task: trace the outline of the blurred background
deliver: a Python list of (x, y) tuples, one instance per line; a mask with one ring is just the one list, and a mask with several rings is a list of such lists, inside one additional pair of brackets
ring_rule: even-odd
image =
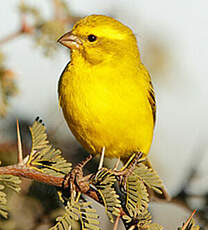
[[(109, 0), (102, 1), (96, 0), (29, 0), (25, 1), (17, 0), (1, 1), (0, 14), (0, 147), (0, 158), (4, 164), (16, 163), (16, 118), (20, 123), (25, 154), (29, 152), (30, 140), (28, 128), (37, 116), (41, 117), (46, 125), (51, 141), (62, 150), (66, 158), (75, 164), (85, 158), (87, 154), (70, 133), (58, 105), (57, 88), (59, 77), (69, 59), (69, 51), (65, 48), (56, 43), (57, 38), (65, 32), (70, 30), (75, 22), (80, 18), (92, 14), (103, 14), (114, 17), (130, 27), (135, 33), (143, 62), (151, 74), (156, 93), (157, 109), (157, 119), (153, 144), (151, 149), (150, 158), (155, 168), (163, 180), (169, 193), (174, 199), (171, 203), (158, 202), (151, 205), (154, 221), (159, 223), (167, 229), (176, 229), (190, 214), (193, 209), (198, 208), (197, 220), (204, 229), (208, 229), (208, 140), (208, 102), (208, 71), (207, 67), (208, 53), (208, 26), (208, 2), (202, 0), (176, 1), (154, 0), (119, 0), (115, 1)], [(47, 229), (53, 222), (56, 215), (61, 213), (55, 192), (52, 188), (25, 180), (22, 186), (22, 193), (17, 195), (12, 194), (9, 204), (11, 209), (10, 220), (1, 220), (0, 229)], [(101, 221), (106, 230), (112, 228), (102, 210), (99, 206), (99, 212), (102, 216)], [(95, 161), (90, 170), (97, 165)]]

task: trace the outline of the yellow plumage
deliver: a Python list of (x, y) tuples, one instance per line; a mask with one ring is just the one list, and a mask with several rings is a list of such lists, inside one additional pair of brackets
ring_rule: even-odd
[(73, 27), (72, 32), (66, 34), (59, 39), (60, 42), (71, 49), (71, 61), (66, 67), (61, 76), (59, 83), (59, 99), (63, 112), (65, 118), (73, 134), (86, 150), (93, 154), (100, 154), (104, 146), (105, 148), (105, 156), (115, 158), (120, 157), (124, 160), (128, 158), (134, 152), (143, 152), (146, 156), (151, 145), (154, 127), (155, 105), (154, 94), (149, 74), (141, 62), (135, 36), (130, 29), (114, 19), (110, 17), (99, 15), (93, 15), (82, 19)]

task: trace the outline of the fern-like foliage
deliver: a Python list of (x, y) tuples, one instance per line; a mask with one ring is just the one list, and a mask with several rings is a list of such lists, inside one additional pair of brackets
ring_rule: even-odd
[(52, 230), (62, 230), (71, 229), (72, 223), (73, 220), (78, 221), (79, 219), (79, 214), (78, 210), (74, 204), (68, 201), (66, 206), (65, 207), (65, 214), (62, 216), (56, 218), (57, 223), (56, 224), (56, 225), (49, 229)]
[(21, 182), (20, 178), (16, 176), (8, 175), (0, 175), (0, 215), (5, 218), (9, 217), (8, 216), (7, 205), (7, 196), (4, 190), (7, 188), (8, 188), (14, 191), (18, 192), (20, 191), (20, 187), (19, 185)]
[(116, 177), (113, 175), (112, 171), (105, 168), (102, 168), (96, 175), (95, 180), (94, 178), (93, 184), (96, 188), (102, 198), (102, 199), (104, 203), (106, 213), (108, 216), (110, 221), (113, 223), (113, 215), (118, 216), (119, 216), (121, 205), (121, 201), (120, 203), (119, 197), (116, 192), (114, 186), (116, 181)]
[(0, 185), (0, 215), (5, 218), (9, 217), (8, 216), (7, 207), (7, 199), (6, 194), (1, 190), (3, 190), (6, 188), (2, 185)]
[[(115, 187), (119, 185), (118, 178), (111, 169), (103, 168), (98, 171), (95, 176), (92, 177), (90, 181), (91, 186), (96, 190), (100, 197), (104, 205), (106, 213), (112, 223), (114, 222), (114, 216), (121, 216), (121, 209), (126, 210), (126, 214), (121, 217), (127, 224), (131, 224), (133, 221), (136, 228), (140, 229), (161, 230), (163, 229), (162, 226), (152, 222), (152, 217), (148, 210), (149, 198), (147, 187), (151, 188), (160, 193), (160, 188), (162, 187), (162, 183), (158, 176), (156, 172), (148, 168), (142, 164), (138, 164), (132, 174), (128, 175), (126, 179), (126, 185), (118, 190)], [(89, 202), (83, 202), (83, 200), (72, 196), (67, 203), (66, 210), (66, 214), (62, 217), (57, 219), (59, 222), (51, 230), (58, 230), (63, 228), (63, 226), (67, 226), (67, 230), (71, 225), (73, 221), (80, 220), (82, 229), (99, 229), (98, 217), (94, 209), (91, 208)], [(123, 193), (123, 198), (117, 194)], [(122, 200), (125, 196), (127, 198)]]
[[(132, 229), (149, 230), (163, 230), (164, 228), (160, 225), (156, 223), (152, 223), (152, 217), (148, 210), (147, 209), (145, 210), (137, 216), (137, 218), (135, 219), (137, 223)], [(132, 218), (126, 215), (122, 217), (124, 218), (123, 219), (128, 223), (132, 221)]]
[(82, 225), (82, 229), (97, 230), (101, 229), (100, 228), (99, 226), (98, 215), (96, 214), (96, 210), (91, 207), (92, 203), (90, 202), (86, 202), (82, 200), (79, 204), (80, 205), (79, 209), (81, 225)]
[(138, 164), (133, 172), (134, 175), (138, 176), (138, 178), (139, 178), (144, 181), (144, 182), (148, 187), (152, 189), (156, 192), (161, 194), (162, 193), (161, 190), (163, 188), (163, 184), (162, 181), (156, 171), (155, 171), (151, 168), (149, 168), (143, 164), (141, 163), (139, 164)]
[[(96, 230), (100, 230), (98, 217), (96, 210), (92, 207), (92, 203), (85, 200), (82, 195), (81, 191), (85, 194), (93, 194), (93, 198), (104, 205), (106, 213), (112, 223), (114, 222), (114, 216), (121, 217), (124, 223), (129, 229), (152, 230), (163, 230), (162, 226), (152, 222), (152, 218), (148, 209), (149, 201), (148, 187), (156, 192), (162, 193), (163, 189), (163, 184), (157, 173), (151, 168), (138, 161), (136, 167), (132, 157), (127, 167), (119, 171), (105, 168), (101, 168), (96, 174), (84, 176), (82, 171), (84, 166), (87, 162), (80, 164), (71, 171), (72, 167), (61, 155), (61, 151), (53, 147), (47, 138), (46, 128), (38, 117), (30, 128), (32, 139), (32, 145), (29, 157), (24, 159), (25, 167), (29, 167), (47, 174), (61, 177), (65, 176), (66, 182), (71, 183), (67, 189), (70, 194), (66, 194), (66, 188), (58, 192), (62, 201), (65, 206), (65, 214), (57, 219), (57, 223), (49, 230), (67, 230), (71, 229), (75, 222), (80, 222), (81, 229)], [(18, 177), (9, 175), (0, 175), (0, 215), (6, 218), (8, 214), (6, 204), (7, 201), (5, 192), (3, 191), (6, 187), (18, 192), (20, 189), (19, 185), (21, 180)], [(179, 230), (200, 230), (192, 218), (194, 211), (192, 215)]]
[(135, 218), (139, 215), (143, 213), (148, 207), (148, 202), (149, 202), (147, 189), (146, 188), (142, 180), (140, 180), (137, 176), (133, 175), (130, 175), (127, 179), (126, 191), (127, 193), (126, 203), (126, 207), (128, 211), (130, 216)]
[(28, 167), (32, 167), (35, 169), (54, 176), (62, 176), (68, 174), (71, 170), (72, 166), (71, 163), (67, 162), (61, 155), (61, 151), (59, 149), (55, 149), (49, 142), (47, 138), (46, 129), (42, 122), (38, 117), (30, 128), (30, 130), (32, 138), (32, 147), (28, 162), (27, 163)]
[(15, 78), (15, 74), (12, 70), (8, 69), (5, 63), (5, 56), (0, 50), (0, 117), (3, 118), (7, 115), (7, 111), (10, 104), (10, 98), (14, 97), (18, 92), (18, 88), (17, 87)]
[(151, 215), (148, 210), (149, 200), (149, 195), (147, 190), (147, 186), (148, 187), (159, 193), (161, 193), (161, 189), (163, 188), (163, 185), (161, 180), (155, 171), (151, 168), (149, 168), (142, 163), (139, 163), (135, 168), (132, 174), (129, 175), (126, 180), (126, 187), (125, 191), (126, 195), (126, 202), (125, 207), (128, 211), (128, 215), (124, 215), (123, 218), (126, 222), (126, 223), (130, 223), (132, 221), (132, 217), (137, 223), (137, 227), (141, 228), (142, 229), (162, 229), (162, 227), (156, 223), (152, 223), (152, 219)]
[(21, 182), (20, 178), (16, 176), (10, 175), (0, 175), (0, 184), (16, 192), (19, 192), (20, 190), (20, 186), (19, 186)]
[(73, 222), (73, 221), (77, 221), (80, 220), (81, 225), (82, 229), (94, 230), (98, 230), (100, 229), (99, 225), (98, 216), (96, 213), (96, 210), (91, 207), (91, 202), (87, 202), (84, 200), (79, 198), (79, 195), (76, 199), (76, 201), (72, 195), (65, 208), (66, 210), (64, 216), (60, 217), (57, 218), (58, 223), (49, 230), (66, 230), (71, 229)]
[(59, 18), (55, 17), (49, 20), (45, 18), (39, 8), (35, 7), (32, 5), (22, 1), (21, 2), (19, 6), (19, 10), (21, 14), (30, 16), (33, 20), (33, 26), (36, 28), (34, 29), (32, 38), (34, 41), (36, 46), (41, 47), (42, 51), (45, 56), (52, 56), (55, 52), (53, 51), (57, 50), (58, 46), (57, 47), (56, 41), (66, 30), (69, 25), (69, 24), (73, 23), (78, 19), (72, 15), (68, 5), (67, 2), (68, 1), (60, 0), (58, 4), (58, 7), (54, 7), (57, 8), (53, 10), (59, 10)]
[(40, 27), (39, 28), (39, 33), (36, 33), (34, 37), (35, 42), (38, 46), (42, 47), (43, 51), (45, 56), (52, 56), (57, 48), (56, 40), (66, 31), (66, 26), (62, 21), (58, 20), (50, 20), (48, 21), (44, 21)]
[(146, 225), (142, 228), (144, 229), (153, 230), (163, 230), (164, 229), (163, 226), (160, 225), (156, 223), (152, 223), (148, 225)]

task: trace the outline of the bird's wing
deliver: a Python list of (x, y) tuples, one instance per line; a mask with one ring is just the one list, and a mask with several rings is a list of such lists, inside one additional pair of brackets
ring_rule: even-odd
[(143, 64), (142, 63), (139, 67), (139, 69), (143, 74), (143, 76), (146, 82), (147, 90), (147, 95), (149, 102), (151, 106), (153, 118), (154, 123), (155, 125), (156, 117), (156, 103), (154, 89), (152, 84), (150, 75), (147, 70)]
[(154, 123), (155, 125), (156, 115), (156, 105), (155, 96), (154, 89), (150, 78), (149, 83), (148, 98), (149, 102), (151, 106), (153, 117)]

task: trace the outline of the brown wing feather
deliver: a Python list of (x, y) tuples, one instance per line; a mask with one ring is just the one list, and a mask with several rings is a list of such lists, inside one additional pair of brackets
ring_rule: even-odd
[(143, 76), (145, 79), (147, 83), (147, 95), (149, 102), (151, 106), (153, 119), (155, 125), (156, 117), (156, 105), (154, 89), (152, 84), (150, 75), (147, 70), (143, 64), (140, 64), (139, 66), (139, 70), (144, 74)]
[(153, 86), (151, 81), (149, 81), (150, 86), (149, 89), (149, 93), (148, 97), (152, 110), (153, 117), (154, 123), (155, 125), (156, 115), (156, 106), (155, 95)]

